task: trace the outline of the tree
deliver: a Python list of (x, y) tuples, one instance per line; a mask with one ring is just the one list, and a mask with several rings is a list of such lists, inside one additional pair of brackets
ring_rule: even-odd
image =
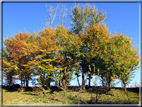
[(11, 87), (9, 86), (11, 85), (13, 80), (12, 79), (13, 76), (16, 75), (15, 69), (16, 71), (17, 69), (17, 68), (13, 63), (11, 60), (12, 60), (12, 58), (9, 54), (11, 53), (6, 49), (8, 48), (3, 47), (3, 54), (2, 52), (3, 60), (3, 77), (6, 77), (7, 81), (7, 86)]
[(63, 6), (61, 6), (59, 18), (61, 21), (61, 26), (65, 25), (64, 24), (64, 21), (67, 15), (67, 8), (66, 8)]
[(32, 61), (32, 58), (30, 52), (31, 52), (33, 48), (30, 47), (35, 44), (30, 43), (32, 42), (30, 41), (29, 40), (30, 35), (28, 33), (24, 32), (22, 33), (24, 34), (20, 33), (17, 34), (13, 37), (11, 37), (5, 40), (4, 43), (6, 45), (7, 51), (9, 51), (8, 53), (11, 58), (10, 59), (8, 62), (12, 63), (11, 66), (12, 64), (15, 68), (15, 70), (13, 70), (18, 72), (15, 74), (18, 74), (20, 79), (21, 79), (21, 86), (22, 84), (23, 79), (26, 79), (26, 85), (28, 88), (28, 81), (31, 77), (31, 74), (33, 70), (29, 68), (31, 67), (27, 65), (29, 64), (28, 63), (31, 59)]
[(71, 16), (70, 14), (71, 20), (74, 21), (69, 24), (73, 25), (72, 31), (73, 30), (72, 32), (75, 32), (75, 34), (79, 34), (80, 33), (78, 32), (83, 30), (83, 11), (81, 9), (80, 5), (76, 6), (76, 4), (71, 11), (72, 12)]
[[(59, 51), (56, 57), (59, 59), (57, 65), (62, 67), (64, 70), (62, 72), (66, 71), (65, 70), (65, 69), (69, 69), (69, 70), (72, 75), (71, 71), (72, 73), (72, 70), (76, 71), (77, 69), (75, 68), (79, 65), (78, 64), (76, 56), (77, 58), (77, 54), (76, 54), (79, 48), (80, 38), (76, 36), (73, 36), (73, 34), (68, 33), (71, 32), (63, 27), (58, 26), (57, 29), (57, 36), (59, 48)], [(63, 78), (64, 76), (64, 81), (66, 77), (65, 76), (69, 75), (67, 74), (62, 73), (64, 74)]]
[[(4, 41), (4, 44), (7, 46), (3, 49), (5, 49), (3, 52), (3, 63), (4, 61), (3, 65), (4, 69), (3, 70), (9, 74), (11, 74), (12, 73), (14, 76), (15, 74), (14, 72), (14, 75), (12, 72), (16, 71), (14, 69), (15, 67), (17, 71), (17, 68), (18, 70), (17, 65), (19, 52), (16, 51), (21, 49), (18, 48), (20, 48), (20, 44), (19, 44), (14, 40), (16, 39), (12, 37), (7, 39)], [(10, 80), (9, 84), (11, 84), (12, 79), (12, 75), (9, 75)]]
[[(80, 46), (79, 44), (80, 42), (80, 38), (77, 36), (73, 36), (75, 35), (71, 34), (69, 30), (64, 28), (63, 26), (58, 26), (56, 31), (57, 33), (56, 38), (58, 42), (57, 43), (59, 46), (59, 50), (55, 57), (57, 58), (56, 65), (57, 66), (58, 66), (63, 69), (61, 70), (57, 69), (56, 76), (57, 77), (56, 82), (59, 88), (63, 89), (66, 101), (66, 103), (68, 103), (67, 100), (67, 86), (70, 80), (74, 78), (71, 77), (73, 73), (73, 71), (77, 71), (77, 69), (79, 65), (77, 60), (77, 56), (76, 52), (77, 53)], [(59, 80), (60, 86), (58, 83)]]
[(58, 8), (58, 3), (56, 8), (55, 8), (52, 6), (46, 4), (47, 12), (48, 15), (50, 15), (46, 17), (46, 27), (50, 26), (48, 27), (51, 29), (52, 28), (52, 24), (55, 19), (57, 10)]
[[(73, 25), (72, 32), (73, 32), (79, 36), (79, 37), (81, 36), (81, 32), (82, 32), (94, 24), (98, 25), (100, 22), (104, 20), (106, 16), (105, 15), (103, 12), (99, 12), (101, 13), (97, 14), (98, 11), (90, 6), (91, 5), (87, 5), (85, 9), (85, 6), (84, 8), (80, 7), (80, 5), (77, 6), (75, 5), (72, 10), (71, 12), (72, 12), (70, 16), (72, 21), (70, 24)], [(87, 55), (86, 53), (88, 50), (88, 45), (85, 43), (87, 43), (87, 39), (86, 40), (84, 39), (85, 41), (83, 41), (82, 45), (79, 47), (81, 47), (80, 52), (80, 56), (79, 61), (81, 62), (80, 65), (82, 68), (81, 67), (82, 73), (82, 84), (84, 89), (85, 89), (84, 74), (90, 69), (86, 67), (89, 67), (89, 61), (87, 61), (87, 59), (91, 59), (86, 56)], [(81, 39), (82, 38), (83, 40), (83, 38), (87, 38), (85, 37), (82, 35)], [(91, 78), (91, 77), (92, 76), (88, 77)], [(85, 32), (84, 33), (85, 35)], [(89, 57), (89, 54), (88, 55)]]
[(106, 78), (109, 87), (109, 91), (111, 86), (111, 81), (112, 81), (116, 78), (121, 78), (123, 85), (124, 83), (124, 88), (126, 92), (126, 84), (130, 79), (131, 72), (136, 69), (139, 62), (139, 57), (137, 55), (137, 51), (133, 48), (132, 47), (130, 38), (126, 37), (122, 34), (117, 33), (119, 34), (113, 35), (109, 38), (107, 43), (104, 48), (100, 57), (103, 59), (103, 68), (106, 68), (104, 69), (103, 70), (101, 66), (101, 70), (102, 69), (100, 73), (101, 76)]
[(26, 39), (25, 37), (25, 40), (22, 40), (21, 48), (22, 46), (21, 51), (21, 55), (20, 53), (21, 58), (25, 59), (23, 61), (22, 67), (23, 66), (25, 70), (22, 72), (26, 75), (24, 75), (24, 80), (26, 83), (26, 87), (28, 87), (28, 81), (31, 79), (32, 75), (31, 74), (35, 73), (35, 69), (33, 68), (32, 67), (29, 62), (33, 60), (35, 57), (36, 52), (35, 54), (35, 52), (37, 48), (37, 39), (38, 41), (37, 36), (35, 33), (29, 33), (31, 34), (26, 34), (28, 35)]
[[(84, 50), (86, 51), (83, 51), (86, 59), (85, 61), (87, 64), (85, 68), (83, 68), (87, 70), (85, 71), (89, 71), (90, 75), (96, 73), (94, 74), (98, 75), (100, 70), (102, 69), (104, 65), (102, 57), (102, 52), (106, 49), (105, 46), (107, 44), (109, 37), (110, 39), (110, 35), (108, 35), (108, 32), (106, 27), (104, 27), (106, 26), (102, 24), (98, 25), (94, 24), (83, 32), (85, 33), (80, 35), (80, 36), (82, 39), (82, 41), (84, 45)], [(91, 75), (89, 78), (90, 80)]]
[(71, 16), (70, 14), (71, 20), (74, 21), (69, 24), (73, 25), (72, 32), (75, 32), (75, 34), (79, 34), (79, 31), (83, 31), (89, 27), (93, 24), (98, 24), (105, 19), (106, 16), (104, 12), (103, 14), (103, 11), (102, 11), (98, 13), (98, 9), (95, 9), (95, 7), (91, 7), (90, 5), (86, 5), (86, 7), (80, 7), (80, 5), (77, 6), (76, 3), (75, 5), (71, 11), (72, 12)]
[[(35, 57), (31, 62), (30, 60), (29, 64), (34, 67), (37, 71), (36, 75), (40, 75), (41, 76), (40, 80), (41, 78), (41, 83), (45, 83), (41, 85), (44, 85), (42, 86), (47, 85), (49, 87), (50, 87), (50, 83), (53, 78), (54, 70), (57, 70), (57, 67), (53, 65), (53, 62), (56, 60), (55, 55), (56, 51), (57, 53), (58, 47), (56, 44), (57, 40), (55, 38), (56, 33), (54, 29), (50, 29), (46, 28), (44, 30), (40, 31), (38, 36), (37, 38), (38, 42), (37, 40), (37, 45), (35, 49), (34, 49)], [(46, 77), (47, 75), (47, 79)]]
[(117, 34), (114, 36), (112, 38), (115, 43), (116, 47), (117, 45), (117, 50), (116, 50), (118, 54), (117, 55), (118, 63), (116, 63), (116, 69), (117, 67), (116, 71), (117, 69), (116, 75), (122, 82), (124, 86), (124, 90), (126, 93), (126, 85), (129, 83), (130, 79), (130, 78), (134, 72), (134, 70), (135, 70), (139, 67), (137, 66), (139, 63), (139, 56), (137, 54), (137, 50), (134, 48), (133, 47), (131, 43), (131, 39), (125, 36), (123, 35), (125, 34), (118, 34), (120, 33)]

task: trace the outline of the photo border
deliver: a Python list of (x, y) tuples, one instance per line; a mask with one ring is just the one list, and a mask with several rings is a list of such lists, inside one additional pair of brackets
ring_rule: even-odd
[[(0, 105), (3, 106), (20, 106), (20, 107), (23, 106), (36, 106), (34, 107), (39, 106), (141, 106), (141, 92), (142, 78), (141, 79), (142, 72), (141, 74), (142, 68), (141, 69), (142, 63), (142, 59), (141, 57), (142, 51), (141, 47), (142, 43), (142, 15), (141, 17), (142, 11), (142, 1), (140, 0), (115, 0), (117, 1), (113, 0), (71, 0), (67, 1), (63, 0), (40, 0), (42, 1), (38, 0), (2, 0), (0, 6), (1, 18), (0, 16), (1, 22), (0, 30), (1, 34), (1, 42), (0, 40), (1, 47), (0, 45), (1, 52), (0, 56), (1, 60), (0, 66), (1, 72), (0, 74), (1, 78), (0, 84), (1, 82), (0, 88), (1, 94), (0, 94), (1, 96), (0, 101), (1, 99), (1, 103)], [(3, 90), (2, 92), (3, 78), (2, 66), (3, 60), (2, 56), (3, 40), (3, 3), (139, 3), (139, 32), (140, 39), (139, 40), (140, 46), (139, 48), (140, 52), (139, 50), (140, 56), (140, 85), (141, 87), (139, 87), (139, 104), (6, 104), (4, 105), (3, 102)]]

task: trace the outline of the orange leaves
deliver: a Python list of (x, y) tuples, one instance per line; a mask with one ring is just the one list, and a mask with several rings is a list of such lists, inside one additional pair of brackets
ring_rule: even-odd
[[(32, 37), (33, 36), (35, 35), (34, 33), (31, 37), (31, 34), (30, 36), (27, 32), (23, 32), (23, 34), (21, 33), (15, 34), (15, 36), (13, 37), (11, 37), (5, 40), (4, 42), (9, 52), (10, 50), (11, 54), (11, 59), (8, 61), (13, 64), (14, 67), (17, 67), (13, 69), (19, 72), (16, 73), (20, 75), (19, 76), (26, 76), (28, 73), (28, 75), (30, 74), (32, 70), (28, 69), (31, 68), (31, 65), (28, 64), (28, 61), (33, 57), (29, 55), (31, 55), (31, 52), (33, 52), (33, 46), (35, 45), (33, 41), (32, 43)], [(10, 68), (12, 66), (11, 64)], [(30, 42), (29, 40), (30, 38)], [(24, 77), (20, 77), (22, 78)]]
[(103, 54), (101, 53), (105, 53), (109, 52), (107, 50), (107, 46), (106, 46), (109, 41), (110, 43), (110, 36), (112, 35), (108, 34), (107, 35), (108, 31), (105, 25), (102, 24), (98, 25), (93, 24), (93, 25), (86, 30), (85, 30), (83, 35), (81, 35), (81, 40), (84, 41), (85, 45), (86, 44), (90, 50), (89, 52), (90, 52), (92, 56), (93, 54), (97, 56), (98, 55)]
[(55, 48), (56, 46), (53, 48), (52, 46), (56, 44), (57, 40), (55, 38), (56, 33), (54, 29), (50, 29), (46, 28), (45, 29), (39, 32), (39, 37), (38, 38), (39, 42), (38, 45), (39, 49), (44, 50), (44, 48), (47, 52), (52, 51), (57, 49)]
[(50, 29), (46, 28), (41, 31), (39, 33), (40, 36), (44, 37), (44, 36), (48, 38), (50, 37), (51, 38), (55, 36), (56, 34), (55, 30), (54, 29)]

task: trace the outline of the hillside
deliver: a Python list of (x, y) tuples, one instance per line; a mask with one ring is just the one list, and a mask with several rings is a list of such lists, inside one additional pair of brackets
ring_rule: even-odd
[[(67, 92), (68, 98), (67, 97), (68, 104), (79, 104), (77, 103), (84, 104), (139, 104), (139, 88), (128, 88), (127, 95), (129, 96), (125, 96), (125, 94), (122, 88), (112, 88), (111, 91), (107, 92), (106, 91), (105, 92), (106, 88), (100, 87), (95, 87), (88, 89), (86, 86), (86, 91), (79, 94), (79, 92), (77, 88), (80, 88), (78, 87), (68, 87), (68, 94)], [(3, 88), (3, 104), (63, 104), (67, 103), (65, 102), (66, 100), (64, 96), (64, 92), (62, 90), (58, 90), (58, 88), (56, 87), (51, 87), (51, 90), (46, 90), (46, 95), (45, 97), (42, 93), (38, 88), (33, 91), (34, 90), (30, 87), (24, 90), (26, 91), (22, 92), (18, 92), (15, 87), (15, 89), (9, 89), (9, 90), (5, 88), (4, 90)]]

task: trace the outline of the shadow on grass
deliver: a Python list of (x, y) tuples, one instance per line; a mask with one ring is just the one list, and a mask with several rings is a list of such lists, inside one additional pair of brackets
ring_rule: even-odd
[[(5, 92), (17, 92), (20, 87), (1, 87), (7, 91)], [(24, 87), (23, 88), (25, 92), (32, 92), (34, 90), (30, 87), (26, 87), (28, 88)]]
[(36, 96), (40, 96), (38, 94), (32, 93), (21, 93), (23, 94)]
[[(119, 101), (100, 101), (100, 100), (96, 103), (94, 99), (93, 101), (91, 100), (86, 101), (80, 100), (80, 104), (139, 104), (139, 102), (131, 102), (119, 100), (121, 101), (117, 100)], [(73, 101), (72, 104), (78, 104), (78, 101)]]
[[(107, 87), (98, 86), (96, 87), (92, 86), (88, 87), (90, 86), (85, 86), (87, 92), (91, 92), (90, 88), (91, 90), (92, 88), (92, 92), (95, 93), (96, 93), (96, 91), (100, 90), (102, 94), (107, 92), (108, 88), (107, 90)], [(19, 90), (17, 89), (21, 87), (13, 87), (8, 88), (7, 86), (2, 86), (2, 88), (6, 90), (12, 92), (17, 91)], [(78, 86), (68, 86), (68, 90), (74, 92), (75, 90), (77, 93), (80, 89), (80, 87)], [(51, 86), (50, 90), (51, 88), (51, 92), (49, 93), (53, 93), (54, 91), (59, 92), (63, 90), (61, 89), (60, 89), (56, 86)], [(139, 88), (127, 88), (128, 91), (137, 93), (138, 95), (139, 93)], [(27, 87), (29, 88), (24, 87), (22, 87), (26, 89), (25, 90), (26, 92), (30, 91), (28, 92), (32, 91), (31, 92), (33, 91), (32, 87)], [(119, 88), (115, 87), (111, 89), (116, 89), (123, 90), (123, 88)], [(46, 86), (45, 89), (46, 90), (47, 90)]]

